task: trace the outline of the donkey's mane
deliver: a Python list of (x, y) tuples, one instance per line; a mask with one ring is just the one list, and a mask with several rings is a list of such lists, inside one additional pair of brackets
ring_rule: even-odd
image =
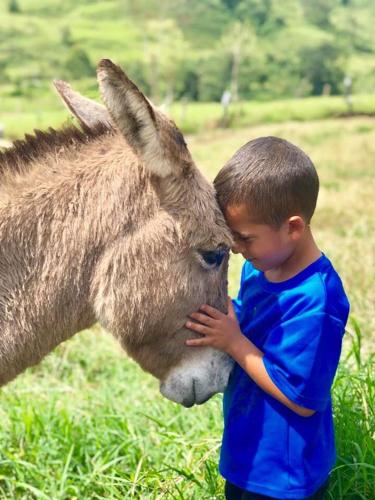
[(94, 128), (83, 127), (82, 130), (73, 124), (65, 126), (58, 130), (49, 127), (47, 131), (34, 130), (34, 135), (26, 134), (24, 139), (15, 141), (11, 147), (0, 152), (0, 176), (5, 170), (17, 173), (22, 173), (27, 172), (33, 163), (47, 155), (55, 152), (63, 147), (69, 149), (82, 144), (86, 144), (99, 137), (114, 130), (107, 125), (99, 122)]

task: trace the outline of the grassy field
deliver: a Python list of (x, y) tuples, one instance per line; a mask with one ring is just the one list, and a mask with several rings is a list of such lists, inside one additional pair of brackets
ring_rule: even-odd
[[(228, 116), (224, 119), (221, 104), (216, 102), (205, 103), (197, 102), (177, 102), (171, 105), (168, 110), (170, 114), (184, 133), (197, 133), (218, 128), (241, 128), (261, 124), (284, 123), (288, 121), (306, 122), (343, 116), (348, 112), (347, 107), (342, 97), (338, 96), (326, 96), (295, 99), (284, 99), (267, 102), (252, 101), (235, 103), (230, 106)], [(71, 119), (51, 86), (41, 90), (35, 96), (16, 96), (7, 95), (6, 89), (0, 89), (1, 100), (0, 121), (5, 129), (5, 135), (10, 139), (14, 139), (25, 133), (32, 132), (34, 128), (56, 127), (66, 119)], [(353, 112), (359, 115), (375, 116), (375, 95), (354, 95), (353, 100)], [(100, 101), (96, 82), (92, 79), (85, 79), (78, 82), (71, 82), (74, 88), (90, 98)]]
[[(218, 451), (222, 427), (220, 395), (201, 407), (186, 410), (161, 398), (156, 381), (142, 372), (133, 362), (127, 359), (110, 336), (95, 328), (79, 334), (54, 352), (39, 366), (28, 371), (3, 389), (0, 401), (0, 498), (49, 499), (99, 498), (184, 499), (223, 499), (222, 481), (217, 472)], [(375, 301), (375, 173), (373, 163), (375, 151), (375, 120), (363, 117), (359, 118), (276, 123), (232, 130), (209, 130), (188, 137), (189, 146), (198, 164), (211, 179), (237, 148), (250, 139), (262, 135), (277, 135), (288, 139), (305, 149), (317, 166), (322, 186), (313, 228), (321, 249), (332, 259), (342, 278), (352, 306), (340, 369), (334, 386), (335, 420), (337, 433), (338, 459), (328, 497), (332, 500), (372, 500), (375, 496), (374, 393), (371, 353), (375, 329), (374, 307)], [(230, 270), (230, 293), (236, 294), (241, 259), (232, 258)]]

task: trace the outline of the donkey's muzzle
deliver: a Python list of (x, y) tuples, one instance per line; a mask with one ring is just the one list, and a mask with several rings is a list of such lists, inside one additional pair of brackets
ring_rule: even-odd
[(193, 357), (185, 360), (171, 370), (165, 379), (160, 383), (160, 392), (167, 398), (186, 407), (190, 407), (196, 404), (203, 404), (215, 394), (224, 391), (227, 385), (228, 379), (233, 366), (233, 360), (225, 354), (210, 348), (201, 348), (199, 352), (195, 352)]

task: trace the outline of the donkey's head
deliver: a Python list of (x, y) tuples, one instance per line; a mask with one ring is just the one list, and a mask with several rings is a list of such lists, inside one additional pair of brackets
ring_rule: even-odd
[[(184, 327), (188, 315), (205, 303), (226, 311), (228, 250), (231, 244), (231, 236), (216, 200), (212, 184), (206, 180), (195, 166), (182, 135), (173, 122), (156, 110), (119, 67), (108, 60), (102, 60), (98, 68), (98, 80), (105, 108), (84, 98), (61, 82), (56, 85), (68, 106), (85, 126), (94, 126), (98, 121), (109, 123), (122, 134), (129, 152), (124, 169), (145, 180), (135, 185), (134, 204), (127, 214), (117, 214), (125, 220), (132, 211), (131, 221), (127, 219), (127, 232), (120, 231), (109, 247), (105, 249), (96, 269), (92, 287), (92, 300), (97, 319), (115, 335), (129, 354), (147, 371), (161, 380), (161, 391), (167, 398), (187, 406), (204, 402), (213, 394), (224, 390), (232, 365), (230, 358), (210, 348), (193, 348), (185, 345), (185, 340), (195, 335)], [(148, 208), (141, 213), (138, 198), (145, 200), (143, 206)]]

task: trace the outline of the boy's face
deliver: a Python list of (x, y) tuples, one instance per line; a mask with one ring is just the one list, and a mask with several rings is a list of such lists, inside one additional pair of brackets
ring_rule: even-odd
[(229, 205), (225, 208), (224, 213), (227, 222), (233, 234), (234, 242), (232, 249), (233, 253), (241, 253), (245, 259), (251, 261), (254, 267), (264, 272), (281, 266), (291, 255), (294, 247), (289, 225), (287, 221), (278, 229), (266, 224), (255, 223), (252, 219), (248, 208), (244, 203), (237, 205)]

